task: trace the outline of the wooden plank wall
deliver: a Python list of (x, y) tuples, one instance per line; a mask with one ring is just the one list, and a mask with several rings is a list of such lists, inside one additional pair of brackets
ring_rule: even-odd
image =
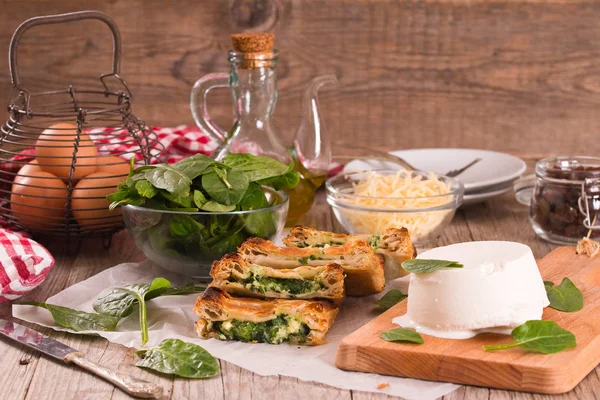
[[(246, 29), (274, 29), (281, 54), (279, 73), (280, 100), (276, 112), (276, 126), (283, 137), (292, 135), (299, 122), (301, 94), (312, 76), (334, 72), (340, 79), (340, 86), (323, 91), (321, 102), (330, 132), (359, 146), (364, 143), (384, 149), (424, 147), (477, 147), (520, 153), (600, 154), (600, 79), (600, 2), (571, 0), (208, 0), (145, 1), (141, 0), (51, 0), (1, 1), (0, 6), (0, 54), (6, 54), (11, 34), (21, 21), (31, 16), (97, 8), (115, 18), (121, 28), (123, 43), (122, 74), (135, 94), (135, 113), (154, 125), (193, 124), (188, 106), (189, 92), (194, 81), (207, 72), (227, 70), (226, 55), (230, 33)], [(96, 83), (96, 77), (110, 68), (110, 42), (107, 31), (98, 21), (88, 23), (36, 28), (25, 36), (19, 53), (21, 74), (27, 86), (45, 89), (62, 88), (70, 82), (82, 86)], [(230, 94), (222, 91), (211, 96), (211, 112), (222, 125), (230, 124)], [(0, 62), (0, 94), (9, 93), (8, 62)]]

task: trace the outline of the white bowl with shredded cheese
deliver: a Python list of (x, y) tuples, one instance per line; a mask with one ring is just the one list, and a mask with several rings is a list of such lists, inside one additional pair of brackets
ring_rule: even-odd
[(429, 172), (401, 170), (373, 170), (338, 175), (331, 178), (326, 182), (327, 200), (340, 224), (350, 233), (369, 234), (383, 233), (389, 227), (404, 227), (408, 229), (412, 240), (415, 244), (425, 243), (437, 238), (450, 223), (458, 207), (462, 204), (464, 189), (462, 183), (454, 179)]

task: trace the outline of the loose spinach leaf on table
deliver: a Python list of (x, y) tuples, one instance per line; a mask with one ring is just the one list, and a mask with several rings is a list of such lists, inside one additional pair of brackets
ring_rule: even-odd
[(28, 302), (23, 304), (32, 305), (45, 308), (50, 312), (55, 322), (61, 326), (76, 332), (85, 331), (114, 331), (120, 318), (107, 315), (83, 312), (66, 307), (40, 302)]
[(559, 352), (569, 348), (576, 347), (576, 337), (569, 331), (562, 328), (553, 321), (535, 320), (531, 320), (517, 327), (511, 332), (511, 336), (515, 342), (506, 344), (488, 346), (484, 346), (484, 351), (490, 351), (506, 349), (519, 346), (524, 349), (547, 354), (551, 354)]
[(555, 286), (553, 282), (548, 281), (544, 281), (544, 284), (548, 298), (550, 302), (550, 307), (554, 308), (560, 311), (567, 312), (575, 312), (581, 310), (584, 305), (584, 300), (582, 292), (578, 289), (570, 279), (565, 277), (559, 285)]
[[(184, 295), (190, 294), (199, 293), (203, 292), (206, 288), (206, 286), (198, 286), (193, 283), (189, 283), (182, 286), (175, 287), (171, 287), (164, 290), (160, 295), (161, 296)], [(148, 301), (148, 294), (146, 298)]]
[(396, 289), (391, 289), (383, 296), (379, 300), (375, 301), (377, 311), (382, 312), (387, 310), (403, 300), (409, 296)]
[(141, 358), (136, 364), (136, 366), (150, 369), (167, 374), (173, 374), (181, 377), (190, 378), (207, 378), (212, 377), (218, 374), (220, 370), (219, 364), (213, 356), (200, 346), (177, 339), (165, 339), (156, 347), (145, 350), (139, 350), (135, 353)]
[(192, 180), (185, 174), (181, 171), (171, 166), (165, 164), (161, 164), (152, 169), (145, 170), (144, 177), (153, 185), (159, 189), (164, 189), (176, 196), (185, 197), (189, 196), (190, 192), (190, 185), (192, 184)]
[(221, 204), (230, 206), (236, 204), (241, 200), (249, 185), (249, 181), (245, 174), (240, 169), (231, 169), (227, 170), (215, 169), (211, 172), (207, 173), (202, 176), (202, 186), (211, 199)]
[(440, 260), (418, 259), (410, 259), (412, 260), (407, 260), (402, 263), (402, 267), (407, 271), (413, 273), (429, 273), (437, 271), (441, 269), (454, 268), (463, 268), (463, 265), (455, 261)]
[(380, 336), (383, 340), (394, 342), (409, 342), (423, 345), (424, 341), (420, 334), (412, 330), (403, 328), (397, 328), (381, 333)]
[(143, 346), (148, 340), (148, 331), (146, 311), (146, 296), (152, 296), (152, 292), (164, 290), (170, 287), (170, 282), (163, 278), (156, 278), (149, 284), (133, 284), (118, 288), (113, 288), (102, 297), (94, 302), (93, 307), (97, 312), (108, 315), (122, 317), (130, 315), (133, 310), (133, 304), (137, 301), (139, 309), (139, 317), (141, 333), (141, 341)]

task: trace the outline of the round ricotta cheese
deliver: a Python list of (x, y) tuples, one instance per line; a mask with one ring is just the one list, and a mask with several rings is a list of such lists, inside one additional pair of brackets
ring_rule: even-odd
[(431, 273), (412, 274), (409, 285), (407, 314), (392, 321), (406, 328), (415, 328), (418, 332), (439, 337), (457, 339), (466, 339), (483, 332), (509, 333), (513, 328), (522, 324), (529, 320), (539, 320), (542, 316), (543, 308), (549, 305), (542, 278), (530, 248), (520, 243), (501, 241), (482, 241), (455, 244), (426, 251), (417, 257), (421, 259), (436, 259), (460, 262), (465, 267), (439, 270)]

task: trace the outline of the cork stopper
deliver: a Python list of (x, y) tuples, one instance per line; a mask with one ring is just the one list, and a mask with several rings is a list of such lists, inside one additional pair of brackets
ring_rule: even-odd
[(233, 49), (236, 51), (248, 53), (260, 53), (269, 52), (274, 49), (275, 34), (268, 32), (248, 32), (246, 33), (242, 33), (232, 34), (232, 39)]

